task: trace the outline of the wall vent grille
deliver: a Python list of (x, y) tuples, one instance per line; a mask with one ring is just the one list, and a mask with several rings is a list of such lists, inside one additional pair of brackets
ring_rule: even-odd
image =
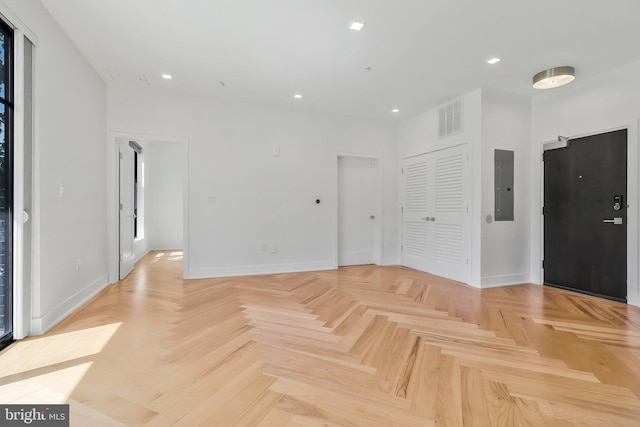
[(463, 105), (461, 98), (439, 107), (438, 112), (438, 137), (443, 138), (463, 131)]

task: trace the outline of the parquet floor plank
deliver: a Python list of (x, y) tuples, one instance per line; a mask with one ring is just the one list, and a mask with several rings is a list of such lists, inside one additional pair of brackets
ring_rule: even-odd
[(210, 279), (182, 280), (181, 251), (155, 251), (146, 256), (126, 279), (107, 288), (45, 335), (21, 340), (0, 353), (0, 400), (4, 403), (71, 403), (72, 425), (224, 426), (394, 426), (480, 426), (640, 426), (640, 308), (547, 287), (527, 285), (481, 290), (404, 267), (353, 266), (330, 271)]

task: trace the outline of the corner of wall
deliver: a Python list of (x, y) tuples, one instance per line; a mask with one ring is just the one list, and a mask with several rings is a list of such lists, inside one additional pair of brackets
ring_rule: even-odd
[(42, 335), (52, 328), (108, 286), (108, 279), (106, 275), (100, 277), (57, 305), (47, 313), (39, 317), (31, 319), (30, 331), (30, 335)]

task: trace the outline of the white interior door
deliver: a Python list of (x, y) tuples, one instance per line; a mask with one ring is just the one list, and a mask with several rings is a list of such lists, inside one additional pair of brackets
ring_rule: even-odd
[(378, 220), (375, 215), (376, 210), (375, 201), (375, 160), (370, 158), (351, 157), (341, 156), (338, 160), (338, 263), (342, 266), (351, 265), (374, 264), (375, 225)]
[(433, 212), (431, 216), (431, 225), (434, 229), (433, 256), (431, 272), (437, 275), (464, 282), (468, 281), (469, 275), (470, 229), (468, 222), (469, 193), (467, 146), (462, 145), (435, 152), (433, 158), (434, 195)]
[(469, 269), (470, 233), (468, 209), (469, 200), (468, 163), (466, 144), (455, 147), (437, 151), (406, 159), (403, 163), (404, 188), (402, 262), (405, 266), (463, 282), (467, 281)]
[(404, 160), (402, 172), (404, 179), (404, 199), (402, 215), (403, 221), (403, 234), (402, 253), (403, 265), (423, 271), (429, 271), (430, 263), (433, 258), (433, 229), (430, 225), (431, 217), (433, 210), (433, 180), (428, 174), (433, 168), (433, 159), (428, 153)]
[(134, 213), (133, 211), (134, 207), (133, 199), (134, 195), (133, 189), (134, 183), (134, 165), (133, 150), (128, 147), (120, 147), (119, 164), (119, 201), (120, 205), (119, 234), (120, 238), (119, 249), (120, 257), (119, 278), (123, 279), (133, 270), (135, 258), (133, 246), (134, 240), (134, 227), (133, 223)]

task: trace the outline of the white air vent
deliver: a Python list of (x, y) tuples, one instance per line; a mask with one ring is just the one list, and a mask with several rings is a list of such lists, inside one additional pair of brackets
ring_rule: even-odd
[(438, 135), (440, 139), (463, 131), (463, 116), (462, 99), (458, 99), (442, 106), (438, 110), (439, 115), (438, 128)]

